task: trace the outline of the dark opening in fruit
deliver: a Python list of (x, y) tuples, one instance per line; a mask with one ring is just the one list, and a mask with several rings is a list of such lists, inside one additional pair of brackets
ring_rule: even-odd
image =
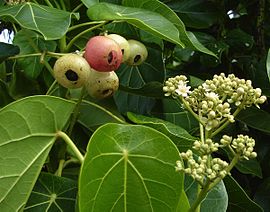
[(65, 76), (66, 76), (68, 80), (73, 81), (77, 81), (79, 78), (77, 74), (77, 73), (72, 70), (68, 70), (65, 74)]
[(75, 89), (75, 88), (79, 88), (85, 85), (85, 84), (88, 79), (90, 71), (90, 67), (88, 63), (82, 56), (75, 54), (67, 54), (57, 59), (57, 60), (54, 65), (53, 71), (55, 79), (56, 79), (59, 84), (66, 88)]
[(134, 59), (134, 63), (136, 63), (141, 59), (141, 55), (136, 55)]

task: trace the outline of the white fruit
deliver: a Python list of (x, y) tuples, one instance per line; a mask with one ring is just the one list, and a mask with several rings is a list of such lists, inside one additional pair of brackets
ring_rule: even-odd
[(88, 63), (83, 57), (76, 54), (68, 54), (61, 57), (55, 62), (53, 70), (55, 79), (64, 87), (73, 89), (78, 88), (84, 86), (89, 77), (90, 71), (90, 67)]
[(93, 69), (91, 69), (89, 76), (88, 81), (86, 85), (86, 89), (89, 95), (93, 98), (98, 99), (103, 99), (112, 96), (118, 88), (119, 86), (119, 80), (117, 75), (114, 71), (108, 72), (102, 72), (96, 71)]

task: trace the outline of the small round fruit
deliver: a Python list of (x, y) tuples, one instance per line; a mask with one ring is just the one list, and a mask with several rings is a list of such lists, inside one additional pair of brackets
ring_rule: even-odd
[(78, 88), (82, 87), (87, 82), (89, 75), (90, 71), (90, 67), (88, 63), (83, 57), (76, 54), (68, 54), (61, 57), (55, 62), (53, 70), (55, 79), (57, 80), (59, 84), (66, 88), (72, 88), (70, 89)]
[(108, 72), (102, 72), (96, 71), (93, 69), (91, 69), (89, 77), (88, 82), (86, 85), (86, 89), (89, 95), (94, 98), (97, 99), (103, 99), (112, 96), (118, 88), (119, 86), (119, 81), (118, 77), (114, 71)]
[(105, 36), (108, 37), (112, 39), (117, 42), (121, 49), (122, 55), (123, 55), (122, 62), (124, 62), (129, 58), (130, 54), (130, 49), (128, 41), (123, 37), (117, 34), (110, 34)]
[(147, 59), (148, 53), (147, 49), (144, 44), (136, 40), (128, 40), (128, 41), (130, 48), (130, 55), (126, 62), (128, 65), (132, 65), (136, 66), (141, 64)]
[(91, 67), (98, 71), (102, 72), (106, 72), (110, 71), (117, 70), (121, 63), (122, 59), (122, 54), (120, 46), (112, 39), (105, 36), (94, 36), (87, 42), (85, 51), (84, 56), (86, 60), (87, 60)]

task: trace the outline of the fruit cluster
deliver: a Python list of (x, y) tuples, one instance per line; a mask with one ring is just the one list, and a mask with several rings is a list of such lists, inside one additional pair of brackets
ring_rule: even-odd
[(115, 72), (123, 62), (128, 65), (135, 66), (142, 64), (146, 59), (148, 55), (148, 52), (144, 44), (136, 40), (127, 40), (123, 37), (117, 34), (110, 34), (108, 35), (91, 37), (86, 45), (85, 52), (83, 56), (71, 53), (63, 56), (58, 59), (54, 66), (54, 77), (63, 87), (72, 89), (76, 88), (85, 87), (89, 95), (94, 98), (100, 99), (112, 96), (119, 86), (119, 79)]

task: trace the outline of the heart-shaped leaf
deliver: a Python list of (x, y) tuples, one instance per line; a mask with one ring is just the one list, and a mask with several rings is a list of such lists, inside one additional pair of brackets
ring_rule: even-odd
[(178, 204), (183, 187), (183, 174), (175, 172), (175, 161), (179, 159), (179, 153), (176, 147), (169, 138), (154, 129), (143, 126), (135, 125), (105, 124), (101, 127), (93, 134), (88, 145), (79, 180), (79, 208), (81, 212), (88, 211), (96, 212), (105, 211), (139, 211), (141, 212), (160, 211), (164, 212), (171, 211), (175, 212)]
[(14, 45), (1, 42), (0, 43), (0, 50), (1, 48), (0, 55), (0, 63), (1, 63), (7, 58), (11, 56), (13, 56), (19, 54), (20, 50), (19, 47)]
[(68, 178), (60, 177), (47, 173), (41, 173), (31, 193), (30, 197), (24, 210), (25, 211), (75, 211), (76, 200), (77, 192), (77, 182)]
[[(19, 53), (23, 54), (27, 54), (38, 53), (45, 51), (55, 51), (56, 47), (56, 42), (54, 41), (45, 41), (42, 36), (41, 36), (37, 33), (33, 31), (27, 30), (22, 30), (15, 34), (15, 36), (13, 42), (20, 47), (21, 52)], [(18, 63), (20, 66), (24, 71), (25, 75), (31, 78), (35, 78), (39, 76), (40, 72), (42, 71), (43, 65), (40, 61), (40, 56), (35, 56), (37, 57), (33, 57), (18, 59)], [(48, 61), (48, 57), (43, 59)]]
[(142, 8), (126, 7), (119, 5), (112, 4), (108, 3), (99, 3), (89, 7), (87, 13), (89, 18), (93, 20), (122, 20), (127, 22), (141, 29), (151, 33), (156, 36), (176, 44), (185, 47), (179, 37), (179, 32), (177, 28), (170, 21), (159, 14)]
[(14, 5), (10, 6), (0, 6), (0, 18), (8, 18), (12, 21), (14, 21), (20, 25), (24, 28), (36, 31), (43, 35), (45, 40), (53, 40), (60, 39), (64, 35), (65, 35), (71, 22), (72, 14), (78, 19), (79, 18), (78, 14), (65, 11), (33, 3), (27, 2), (28, 3)]
[(18, 211), (23, 209), (29, 196), (41, 169), (56, 138), (56, 132), (62, 129), (66, 124), (74, 107), (74, 103), (56, 97), (44, 96), (34, 96), (16, 101), (12, 103), (0, 110), (0, 191), (0, 211)]

